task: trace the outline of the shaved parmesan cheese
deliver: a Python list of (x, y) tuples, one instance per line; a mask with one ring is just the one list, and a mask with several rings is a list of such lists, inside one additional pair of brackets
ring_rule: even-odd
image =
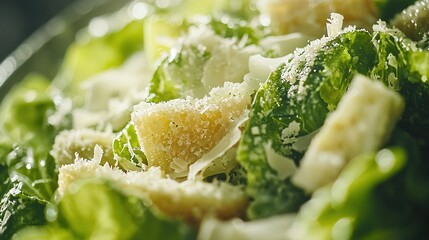
[(211, 150), (190, 166), (189, 169), (188, 180), (195, 180), (198, 173), (203, 171), (215, 160), (221, 157), (239, 141), (241, 137), (241, 133), (240, 126), (248, 119), (248, 115), (247, 110), (241, 118), (229, 133), (223, 137), (223, 139)]
[(279, 178), (283, 180), (287, 178), (295, 173), (297, 169), (297, 167), (293, 161), (292, 159), (288, 158), (277, 153), (272, 149), (271, 144), (266, 144), (264, 147), (265, 152), (267, 160), (268, 163), (271, 168), (276, 171)]
[(327, 33), (329, 37), (334, 37), (338, 36), (338, 35), (342, 29), (343, 22), (344, 18), (343, 16), (337, 13), (331, 13), (331, 17), (328, 21), (327, 26)]
[(353, 158), (364, 153), (377, 150), (386, 141), (389, 136), (391, 131), (402, 113), (404, 106), (404, 102), (399, 94), (389, 89), (380, 82), (373, 81), (363, 76), (357, 75), (352, 81), (349, 91), (344, 95), (335, 111), (328, 117), (319, 133), (315, 136), (303, 158), (300, 167), (295, 175), (292, 179), (295, 184), (310, 192), (312, 192), (322, 186), (334, 181), (347, 163)]

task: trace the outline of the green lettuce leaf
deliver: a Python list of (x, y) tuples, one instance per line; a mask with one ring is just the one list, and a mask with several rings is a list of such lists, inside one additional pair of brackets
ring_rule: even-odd
[(102, 37), (91, 37), (88, 41), (78, 42), (77, 41), (70, 45), (66, 52), (61, 68), (53, 84), (58, 88), (64, 91), (65, 95), (73, 98), (74, 102), (81, 103), (83, 94), (80, 84), (84, 81), (98, 73), (121, 65), (129, 57), (143, 48), (143, 20), (134, 19), (118, 30), (110, 32)]
[(201, 81), (205, 64), (211, 55), (206, 49), (191, 45), (184, 45), (180, 50), (171, 52), (170, 56), (164, 59), (160, 65), (157, 68), (151, 81), (149, 88), (150, 94), (147, 101), (156, 102), (167, 101), (173, 99), (188, 96), (196, 96), (201, 97), (205, 95), (206, 91), (203, 87)]
[(424, 144), (428, 144), (427, 137), (429, 133), (429, 108), (426, 103), (429, 101), (429, 82), (427, 81), (429, 76), (428, 66), (429, 60), (429, 51), (417, 47), (416, 43), (404, 37), (401, 33), (387, 30), (376, 32), (373, 37), (373, 43), (377, 52), (377, 62), (370, 74), (372, 78), (383, 82), (388, 86), (401, 94), (404, 98), (406, 106), (403, 116), (398, 125)]
[(46, 218), (52, 220), (48, 225), (37, 228), (27, 228), (17, 233), (13, 239), (30, 239), (35, 236), (43, 236), (49, 239), (54, 239), (57, 234), (68, 237), (73, 236), (72, 239), (164, 239), (195, 239), (195, 230), (184, 223), (166, 218), (148, 208), (139, 200), (135, 198), (122, 195), (108, 184), (104, 182), (95, 180), (88, 180), (77, 184), (74, 191), (65, 194), (58, 203), (49, 207), (46, 213)]
[(49, 81), (40, 75), (30, 74), (19, 84), (10, 91), (0, 106), (0, 130), (2, 134), (0, 142), (0, 160), (2, 183), (0, 194), (2, 206), (0, 210), (0, 219), (2, 219), (0, 234), (0, 239), (9, 239), (11, 235), (24, 226), (44, 223), (43, 213), (45, 205), (52, 199), (54, 192), (57, 187), (57, 174), (55, 168), (55, 162), (49, 154), (55, 134), (63, 128), (68, 126), (69, 122), (66, 117), (61, 125), (55, 126), (49, 123), (48, 119), (56, 110), (55, 103), (48, 93)]
[(346, 90), (352, 78), (355, 73), (368, 74), (375, 61), (375, 52), (371, 45), (371, 35), (365, 31), (357, 30), (343, 33), (326, 42), (313, 42), (290, 60), (271, 73), (269, 79), (260, 87), (255, 96), (249, 121), (239, 146), (238, 159), (247, 171), (248, 184), (247, 192), (254, 199), (248, 210), (249, 218), (259, 218), (290, 211), (296, 211), (307, 198), (301, 190), (290, 183), (289, 179), (282, 180), (270, 166), (267, 159), (267, 148), (271, 148), (276, 153), (291, 159), (298, 163), (303, 154), (303, 149), (297, 149), (294, 145), (301, 138), (311, 137), (322, 125), (328, 113), (334, 109)]
[(426, 228), (425, 223), (429, 217), (428, 194), (427, 186), (429, 178), (427, 174), (428, 164), (420, 155), (417, 143), (408, 133), (396, 128), (387, 147), (378, 152), (364, 154), (354, 159), (349, 163), (336, 181), (331, 185), (327, 186), (314, 194), (312, 199), (304, 205), (298, 214), (295, 225), (291, 231), (293, 236), (299, 239), (311, 239), (315, 237), (320, 239), (421, 239), (426, 235)]
[(129, 170), (136, 170), (141, 169), (142, 165), (147, 165), (147, 159), (145, 155), (142, 151), (139, 143), (137, 134), (133, 122), (130, 122), (116, 137), (113, 142), (113, 151), (115, 156), (122, 168)]
[(44, 214), (44, 210), (46, 202), (25, 193), (22, 191), (23, 185), (19, 180), (11, 179), (9, 175), (8, 167), (0, 163), (0, 180), (2, 183), (0, 190), (1, 201), (0, 206), (0, 238), (5, 240), (10, 239), (15, 232), (24, 227), (30, 225), (40, 225), (45, 223)]
[(46, 151), (50, 146), (54, 132), (54, 128), (48, 124), (48, 118), (55, 110), (55, 105), (53, 99), (48, 95), (48, 91), (50, 83), (44, 76), (36, 74), (29, 74), (22, 82), (10, 91), (2, 102), (0, 108), (0, 128), (5, 137), (16, 143), (29, 143), (34, 145), (38, 151)]

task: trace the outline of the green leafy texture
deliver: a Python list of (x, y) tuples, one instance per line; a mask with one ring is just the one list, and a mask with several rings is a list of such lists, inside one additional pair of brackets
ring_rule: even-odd
[(311, 239), (317, 235), (317, 239), (423, 239), (427, 232), (425, 224), (428, 218), (428, 208), (423, 209), (416, 205), (415, 196), (409, 194), (410, 186), (407, 182), (411, 172), (415, 173), (414, 168), (417, 160), (415, 153), (409, 151), (412, 144), (405, 142), (404, 133), (397, 131), (393, 136), (395, 144), (376, 153), (369, 153), (356, 158), (349, 163), (336, 181), (331, 185), (315, 193), (314, 198), (302, 208), (298, 215), (297, 222), (301, 226), (304, 239)]
[[(182, 16), (172, 17), (169, 15), (155, 14), (148, 17), (144, 22), (144, 46), (145, 54), (149, 64), (152, 66), (155, 66), (157, 62), (163, 56), (168, 53), (177, 38), (178, 38), (186, 31), (189, 26), (188, 22), (184, 19), (182, 19)], [(164, 41), (159, 41), (162, 39)]]
[(9, 175), (8, 167), (0, 163), (0, 180), (2, 184), (0, 187), (0, 194), (1, 198), (0, 207), (0, 238), (6, 240), (11, 238), (14, 233), (23, 227), (30, 225), (40, 225), (45, 223), (44, 214), (45, 203), (37, 198), (26, 194), (22, 190), (23, 186), (22, 183), (16, 180), (12, 180)]
[(379, 13), (380, 18), (383, 20), (389, 20), (393, 18), (397, 13), (399, 13), (406, 8), (416, 2), (416, 0), (373, 0), (374, 5), (376, 6)]
[(428, 84), (429, 70), (428, 66), (429, 60), (429, 51), (415, 47), (415, 43), (403, 37), (400, 33), (389, 31), (385, 32), (377, 32), (374, 36), (373, 43), (377, 52), (377, 63), (374, 67), (371, 73), (372, 78), (382, 81), (388, 86), (401, 94), (405, 98), (406, 107), (399, 124), (400, 127), (408, 132), (415, 138), (425, 144), (428, 144), (427, 137), (429, 134), (429, 106), (425, 103), (429, 102), (429, 82)]
[(98, 73), (120, 65), (130, 56), (143, 48), (143, 20), (133, 20), (119, 30), (111, 32), (104, 36), (99, 38), (93, 37), (87, 42), (75, 42), (68, 47), (62, 66), (58, 75), (54, 82), (55, 86), (63, 90), (66, 95), (73, 97), (74, 103), (81, 103), (83, 93), (80, 87), (82, 82)]
[(22, 192), (30, 196), (33, 196), (39, 199), (47, 202), (51, 200), (57, 187), (57, 178), (54, 159), (47, 153), (43, 154), (36, 153), (31, 146), (14, 146), (13, 150), (5, 156), (5, 164), (8, 168), (9, 177), (22, 184)]
[(129, 122), (125, 127), (116, 137), (113, 142), (113, 151), (119, 163), (124, 169), (131, 170), (136, 170), (141, 169), (142, 165), (147, 165), (147, 159), (145, 155), (142, 151), (139, 143), (137, 134), (133, 122)]
[(257, 11), (255, 6), (256, 2), (253, 0), (221, 0), (215, 1), (185, 0), (180, 0), (178, 1), (173, 1), (166, 7), (158, 8), (157, 12), (162, 14), (177, 15), (182, 16), (187, 18), (200, 15), (221, 15), (225, 14), (229, 16), (238, 18), (242, 19), (246, 19), (250, 20), (254, 17), (258, 16), (259, 12)]
[(57, 205), (50, 206), (47, 211), (47, 218), (54, 220), (49, 225), (36, 229), (25, 229), (17, 234), (15, 239), (28, 239), (36, 235), (45, 235), (49, 239), (55, 239), (54, 236), (58, 233), (68, 236), (73, 236), (73, 239), (119, 239), (179, 239), (195, 239), (195, 231), (191, 228), (183, 223), (178, 221), (167, 219), (153, 212), (148, 208), (139, 200), (133, 197), (124, 196), (104, 182), (93, 180), (89, 180), (78, 183), (74, 186), (75, 190), (64, 195)]
[(268, 28), (264, 27), (260, 25), (256, 26), (249, 25), (248, 21), (236, 18), (229, 17), (225, 15), (220, 17), (213, 17), (208, 24), (211, 29), (218, 35), (230, 39), (235, 39), (240, 40), (245, 39), (245, 45), (258, 45), (259, 41), (268, 35)]
[(149, 87), (150, 94), (147, 101), (156, 102), (167, 101), (173, 99), (188, 96), (202, 97), (207, 93), (201, 81), (205, 64), (210, 57), (210, 54), (207, 50), (197, 46), (191, 45), (183, 45), (182, 48), (177, 51), (172, 51), (169, 56), (165, 58), (157, 68), (151, 81)]
[[(271, 148), (277, 153), (293, 159), (297, 164), (303, 153), (292, 149), (292, 142), (287, 142), (282, 136), (283, 129), (287, 129), (291, 123), (299, 123), (300, 129), (295, 137), (301, 137), (311, 134), (322, 126), (327, 114), (334, 109), (346, 90), (352, 78), (355, 73), (368, 74), (375, 61), (375, 52), (371, 45), (371, 37), (368, 32), (359, 30), (344, 33), (325, 43), (313, 53), (315, 49), (311, 46), (306, 48), (289, 62), (281, 66), (271, 74), (268, 80), (260, 87), (255, 96), (249, 120), (239, 146), (238, 159), (247, 171), (248, 185), (246, 191), (254, 199), (248, 210), (248, 215), (251, 219), (264, 217), (285, 212), (296, 211), (307, 198), (301, 190), (290, 183), (289, 179), (283, 180), (279, 179), (276, 172), (269, 166), (265, 150), (267, 147)], [(298, 93), (300, 82), (304, 80), (305, 94)], [(307, 58), (313, 58), (313, 62)]]
[(429, 34), (429, 0), (419, 0), (394, 17), (390, 23), (399, 29), (403, 32), (410, 38), (416, 41), (421, 40), (425, 37), (425, 35)]
[[(59, 130), (67, 125), (55, 127), (48, 123), (48, 118), (55, 110), (55, 104), (47, 93), (49, 86), (49, 81), (40, 75), (30, 74), (19, 84), (11, 90), (5, 98), (0, 107), (1, 116), (0, 127), (2, 134), (0, 146), (0, 156), (1, 174), (5, 177), (1, 192), (2, 207), (0, 211), (3, 220), (0, 238), (6, 239), (17, 230), (23, 226), (44, 223), (42, 212), (46, 203), (50, 201), (57, 186), (55, 167), (55, 162), (49, 155), (54, 136)], [(10, 213), (15, 213), (11, 217), (5, 218)]]
[(9, 92), (0, 106), (0, 127), (7, 138), (16, 143), (28, 143), (32, 144), (36, 147), (35, 151), (46, 151), (50, 146), (54, 130), (47, 122), (47, 117), (55, 111), (55, 105), (52, 99), (47, 93), (50, 82), (43, 76), (35, 74), (31, 74), (23, 79), (23, 82), (18, 85)]
[(3, 184), (0, 188), (1, 203), (0, 214), (2, 221), (0, 228), (0, 239), (8, 239), (17, 231), (21, 228), (30, 225), (39, 225), (45, 223), (44, 214), (45, 205), (53, 198), (54, 191), (57, 187), (57, 174), (55, 171), (55, 163), (53, 158), (45, 155), (44, 158), (39, 154), (33, 152), (33, 148), (29, 146), (10, 146), (11, 151), (8, 154), (1, 156), (0, 170), (1, 180)]

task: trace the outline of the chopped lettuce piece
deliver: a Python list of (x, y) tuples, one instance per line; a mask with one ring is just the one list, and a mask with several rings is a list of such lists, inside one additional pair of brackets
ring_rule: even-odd
[(150, 209), (138, 199), (124, 195), (113, 188), (107, 183), (99, 180), (88, 180), (75, 183), (74, 190), (67, 193), (54, 205), (51, 205), (46, 212), (46, 218), (51, 221), (49, 225), (37, 228), (31, 228), (22, 230), (15, 235), (13, 239), (27, 239), (39, 235), (45, 236), (49, 238), (53, 238), (58, 234), (61, 236), (73, 236), (74, 239), (168, 239), (195, 239), (195, 230), (184, 223), (177, 220), (166, 218), (154, 210)]
[(259, 44), (260, 40), (269, 35), (269, 29), (261, 25), (249, 25), (248, 21), (236, 18), (230, 17), (225, 15), (219, 18), (215, 17), (210, 19), (209, 24), (208, 22), (209, 27), (213, 30), (215, 34), (229, 39), (235, 39), (242, 40), (244, 45), (255, 45)]
[(422, 143), (428, 144), (427, 138), (429, 131), (429, 107), (425, 103), (429, 101), (429, 83), (427, 80), (429, 76), (427, 65), (429, 61), (429, 51), (427, 50), (418, 48), (415, 43), (406, 38), (400, 32), (386, 28), (385, 24), (378, 24), (375, 28), (373, 43), (377, 52), (377, 62), (370, 74), (372, 78), (383, 82), (391, 88), (397, 91), (403, 96), (406, 106), (404, 113), (399, 123), (400, 127), (411, 134), (415, 138), (420, 139)]
[(252, 105), (252, 112), (239, 148), (238, 159), (248, 172), (248, 181), (247, 192), (254, 199), (248, 210), (249, 218), (259, 218), (285, 212), (295, 211), (308, 198), (300, 189), (292, 185), (288, 179), (281, 180), (275, 170), (270, 167), (268, 158), (278, 155), (293, 159), (297, 164), (306, 147), (299, 147), (300, 143), (306, 136), (310, 136), (322, 126), (327, 114), (335, 108), (348, 86), (355, 73), (368, 74), (370, 67), (374, 64), (375, 52), (371, 46), (371, 37), (368, 32), (360, 30), (343, 32), (334, 38), (326, 38), (315, 41), (301, 51), (295, 52), (295, 56), (272, 72), (269, 78), (257, 92)]
[[(178, 40), (179, 44), (171, 48), (168, 54), (161, 59), (159, 65), (157, 66), (150, 85), (148, 101), (155, 102), (166, 101), (177, 98), (183, 98), (189, 96), (201, 98), (206, 95), (212, 88), (222, 86), (224, 82), (228, 81), (233, 82), (242, 82), (245, 74), (249, 72), (248, 65), (249, 56), (265, 51), (262, 48), (256, 45), (266, 34), (263, 27), (259, 26), (254, 27), (246, 25), (245, 21), (229, 17), (222, 15), (222, 18), (211, 18), (205, 21), (194, 21), (191, 25), (186, 33)], [(167, 24), (169, 28), (175, 29), (174, 25)], [(266, 46), (268, 51), (271, 46)]]
[(121, 167), (127, 170), (137, 170), (148, 164), (147, 159), (140, 146), (134, 124), (133, 122), (129, 122), (125, 128), (117, 135), (113, 141), (113, 153), (115, 154), (115, 158), (118, 162)]
[(48, 157), (44, 157), (39, 153), (34, 152), (33, 148), (26, 146), (8, 146), (2, 145), (2, 149), (6, 150), (0, 154), (0, 180), (2, 184), (0, 187), (1, 208), (0, 209), (0, 239), (9, 239), (17, 231), (23, 227), (30, 225), (39, 225), (45, 222), (43, 215), (45, 206), (52, 198), (57, 185), (54, 159)]
[(201, 47), (190, 45), (192, 46), (183, 46), (180, 50), (171, 52), (171, 55), (163, 60), (156, 70), (150, 84), (150, 87), (148, 101), (155, 102), (167, 101), (176, 98), (188, 96), (195, 96), (202, 97), (207, 93), (202, 87), (201, 80), (205, 64), (210, 57), (210, 53), (205, 49)]
[(381, 82), (373, 80), (361, 75), (356, 75), (353, 79), (348, 90), (339, 103), (337, 108), (326, 119), (322, 128), (312, 140), (310, 145), (303, 158), (300, 162), (300, 166), (297, 172), (292, 178), (293, 183), (308, 191), (312, 192), (322, 186), (335, 180), (349, 161), (354, 158), (363, 153), (375, 151), (382, 147), (388, 140), (392, 131), (401, 115), (404, 108), (404, 102), (401, 96), (396, 92), (388, 88)]
[(55, 105), (53, 100), (48, 94), (48, 90), (50, 82), (44, 76), (36, 74), (29, 74), (22, 82), (9, 92), (1, 104), (0, 111), (0, 127), (7, 138), (16, 143), (28, 143), (33, 144), (37, 151), (45, 151), (49, 149), (53, 139), (54, 133), (54, 128), (48, 124), (48, 118), (55, 110)]
[(404, 191), (403, 170), (414, 159), (409, 159), (403, 148), (399, 147), (385, 148), (376, 153), (370, 153), (359, 156), (350, 162), (335, 182), (331, 185), (321, 189), (314, 194), (312, 199), (302, 207), (289, 232), (292, 239), (413, 239), (419, 238), (425, 234), (426, 228), (423, 223), (427, 214), (411, 203), (408, 195)]
[(48, 94), (49, 81), (41, 75), (30, 74), (18, 85), (9, 92), (0, 106), (0, 130), (1, 134), (0, 147), (0, 172), (2, 185), (0, 189), (1, 206), (0, 213), (0, 239), (9, 239), (11, 235), (24, 226), (43, 223), (45, 221), (42, 217), (45, 204), (51, 200), (57, 186), (54, 160), (48, 154), (52, 144), (55, 134), (61, 129), (69, 125), (66, 117), (62, 123), (55, 126), (49, 123), (49, 118), (56, 108), (54, 101)]
[(54, 82), (54, 86), (64, 91), (65, 95), (72, 97), (74, 102), (78, 104), (82, 104), (83, 93), (80, 84), (90, 77), (96, 74), (109, 69), (120, 66), (126, 59), (136, 52), (143, 48), (143, 20), (134, 19), (123, 27), (116, 31), (110, 32), (102, 37), (93, 37), (86, 41), (79, 42), (77, 41), (70, 45), (67, 51), (60, 71)]
[(149, 63), (151, 67), (155, 67), (160, 58), (164, 56), (174, 45), (176, 40), (187, 30), (188, 24), (184, 19), (178, 16), (174, 18), (161, 15), (152, 15), (147, 18), (144, 23), (144, 50), (147, 57)]
[[(416, 41), (423, 39), (423, 37), (429, 33), (429, 1), (425, 0), (419, 0), (398, 14), (392, 19), (391, 24), (399, 29), (403, 32), (410, 38)], [(414, 2), (413, 0), (408, 2)]]
[(8, 167), (0, 163), (0, 180), (2, 184), (0, 188), (1, 203), (0, 204), (0, 238), (5, 240), (10, 239), (15, 232), (24, 227), (30, 225), (40, 225), (45, 223), (44, 214), (45, 202), (40, 200), (37, 198), (27, 194), (22, 191), (22, 182), (11, 179), (9, 174)]

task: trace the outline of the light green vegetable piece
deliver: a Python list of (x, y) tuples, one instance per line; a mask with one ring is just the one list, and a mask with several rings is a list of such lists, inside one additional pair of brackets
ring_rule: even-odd
[(301, 190), (290, 183), (289, 178), (280, 178), (278, 174), (269, 163), (273, 158), (284, 158), (284, 162), (291, 159), (298, 163), (312, 136), (322, 125), (328, 113), (335, 109), (355, 73), (368, 74), (375, 61), (375, 52), (371, 46), (371, 35), (362, 29), (340, 33), (337, 37), (313, 41), (305, 48), (298, 52), (287, 62), (278, 67), (256, 93), (252, 107), (250, 118), (239, 147), (238, 160), (247, 171), (248, 185), (246, 190), (253, 200), (248, 210), (249, 218), (259, 218), (286, 212), (296, 211), (307, 197)]
[(402, 195), (403, 185), (401, 172), (409, 162), (404, 148), (394, 147), (380, 150), (376, 153), (369, 153), (360, 156), (351, 161), (333, 184), (316, 191), (311, 200), (301, 208), (289, 232), (292, 239), (373, 239), (417, 239), (423, 236), (425, 227), (421, 223), (417, 216), (419, 211), (407, 201), (407, 195)]
[(165, 218), (147, 207), (139, 200), (135, 198), (123, 195), (111, 187), (108, 183), (96, 180), (87, 180), (78, 183), (74, 186), (75, 190), (67, 193), (62, 198), (57, 204), (48, 208), (46, 212), (46, 218), (52, 222), (47, 225), (36, 228), (28, 228), (21, 231), (16, 234), (13, 239), (32, 239), (36, 236), (42, 236), (47, 239), (95, 239), (93, 240), (120, 239), (195, 239), (195, 231), (189, 226), (182, 222)]
[(122, 167), (127, 170), (138, 170), (147, 164), (147, 159), (140, 146), (134, 124), (133, 122), (129, 122), (125, 128), (117, 135), (113, 141), (113, 153), (115, 154), (115, 158)]

